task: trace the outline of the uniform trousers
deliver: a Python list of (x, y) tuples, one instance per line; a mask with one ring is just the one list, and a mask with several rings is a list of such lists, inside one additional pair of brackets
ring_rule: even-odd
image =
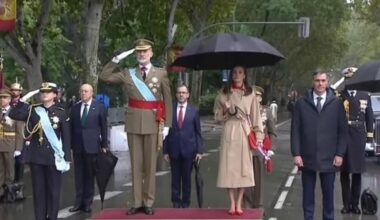
[(263, 207), (263, 203), (264, 181), (264, 164), (263, 157), (259, 155), (254, 155), (252, 156), (253, 160), (253, 170), (254, 174), (255, 186), (246, 188), (244, 192), (243, 199), (244, 199), (245, 207), (248, 208), (256, 208)]
[[(14, 178), (14, 159), (13, 152), (0, 152), (0, 190), (2, 190), (2, 189), (1, 185), (5, 184), (9, 184), (13, 182)], [(0, 191), (1, 195), (3, 192)]]
[(342, 190), (342, 194), (343, 204), (345, 208), (349, 208), (358, 207), (361, 190), (361, 173), (352, 173), (351, 176), (351, 181), (350, 178), (350, 174), (349, 172), (341, 171), (340, 176), (341, 186)]
[(14, 181), (17, 182), (21, 182), (23, 181), (24, 171), (24, 164), (22, 160), (22, 154), (14, 158), (15, 162), (14, 169)]
[(62, 173), (56, 169), (55, 165), (43, 165), (32, 163), (30, 163), (30, 168), (32, 180), (33, 190), (33, 198), (34, 206), (35, 220), (47, 220), (45, 219), (53, 220), (57, 219), (59, 209), (60, 201), (61, 181), (61, 177)]
[(131, 161), (132, 175), (133, 190), (134, 204), (133, 202), (135, 208), (142, 207), (152, 207), (154, 202), (155, 196), (155, 178), (157, 158), (157, 152), (158, 154), (157, 145), (157, 134), (132, 134), (128, 133), (128, 142)]

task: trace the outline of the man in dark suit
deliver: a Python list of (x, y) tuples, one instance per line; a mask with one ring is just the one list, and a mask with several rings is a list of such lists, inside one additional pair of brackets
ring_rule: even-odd
[(91, 85), (87, 84), (83, 84), (80, 88), (80, 93), (81, 101), (74, 105), (71, 110), (71, 121), (72, 147), (74, 159), (76, 197), (74, 205), (69, 211), (73, 213), (82, 209), (85, 212), (91, 212), (91, 207), (94, 195), (94, 177), (95, 173), (94, 168), (94, 163), (98, 152), (101, 151), (105, 152), (107, 145), (107, 128), (106, 111), (104, 106), (93, 98), (93, 89)]
[(176, 91), (177, 103), (173, 103), (173, 114), (172, 126), (167, 137), (164, 142), (163, 152), (165, 161), (170, 161), (172, 177), (172, 185), (171, 183), (172, 193), (171, 198), (174, 208), (188, 208), (190, 205), (191, 181), (191, 173), (194, 161), (198, 162), (202, 158), (203, 144), (201, 133), (199, 113), (198, 110), (188, 103), (189, 93), (187, 86), (182, 84), (178, 86)]
[(291, 152), (294, 158), (294, 163), (302, 172), (303, 200), (304, 220), (312, 220), (314, 216), (314, 208), (316, 175), (319, 173), (323, 197), (323, 220), (334, 220), (334, 187), (335, 175), (342, 163), (344, 155), (346, 151), (347, 125), (345, 114), (342, 101), (336, 97), (331, 89), (327, 89), (329, 76), (326, 72), (318, 71), (313, 74), (313, 88), (308, 91), (305, 97), (298, 99), (295, 105), (292, 119), (291, 132)]

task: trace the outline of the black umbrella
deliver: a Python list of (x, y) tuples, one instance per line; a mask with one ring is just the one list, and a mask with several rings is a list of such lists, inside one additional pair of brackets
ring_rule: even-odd
[(197, 197), (198, 205), (199, 208), (202, 208), (203, 204), (203, 187), (204, 183), (200, 170), (200, 161), (198, 160), (193, 162), (195, 170), (195, 181)]
[(96, 172), (95, 174), (98, 187), (101, 201), (101, 207), (103, 210), (103, 203), (107, 185), (116, 165), (118, 158), (111, 153), (111, 152), (107, 150), (106, 152), (99, 152), (96, 159), (96, 163), (95, 166)]
[(254, 67), (272, 65), (285, 58), (283, 55), (268, 43), (258, 38), (236, 33), (219, 33), (214, 35), (195, 39), (189, 42), (176, 60), (171, 64), (174, 66), (182, 66), (197, 70), (218, 69), (231, 69), (237, 65), (241, 65), (245, 67)]
[(346, 79), (346, 87), (347, 89), (358, 90), (362, 90), (372, 92), (380, 92), (380, 60), (376, 61), (365, 64), (359, 67), (358, 69), (351, 78)]

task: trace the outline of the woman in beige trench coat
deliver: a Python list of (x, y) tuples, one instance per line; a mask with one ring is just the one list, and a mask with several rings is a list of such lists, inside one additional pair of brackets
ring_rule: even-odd
[[(224, 123), (221, 141), (219, 160), (219, 165), (217, 181), (217, 187), (223, 188), (227, 188), (230, 201), (230, 208), (228, 212), (231, 215), (243, 215), (242, 204), (242, 200), (245, 187), (251, 187), (255, 185), (254, 180), (252, 158), (252, 154), (249, 146), (247, 137), (250, 131), (250, 126), (254, 129), (258, 142), (262, 142), (264, 137), (263, 130), (263, 126), (260, 114), (259, 104), (251, 86), (247, 82), (246, 69), (241, 66), (235, 66), (232, 70), (230, 74), (229, 80), (224, 87), (219, 93), (215, 101), (214, 108), (215, 120)], [(235, 201), (235, 191), (237, 191), (237, 198)]]

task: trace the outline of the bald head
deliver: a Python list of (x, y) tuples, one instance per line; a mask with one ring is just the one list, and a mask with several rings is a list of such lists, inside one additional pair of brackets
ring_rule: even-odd
[(93, 87), (89, 84), (82, 84), (80, 88), (80, 91), (79, 91), (81, 99), (82, 102), (86, 102), (86, 103), (90, 101), (92, 99), (93, 95)]

